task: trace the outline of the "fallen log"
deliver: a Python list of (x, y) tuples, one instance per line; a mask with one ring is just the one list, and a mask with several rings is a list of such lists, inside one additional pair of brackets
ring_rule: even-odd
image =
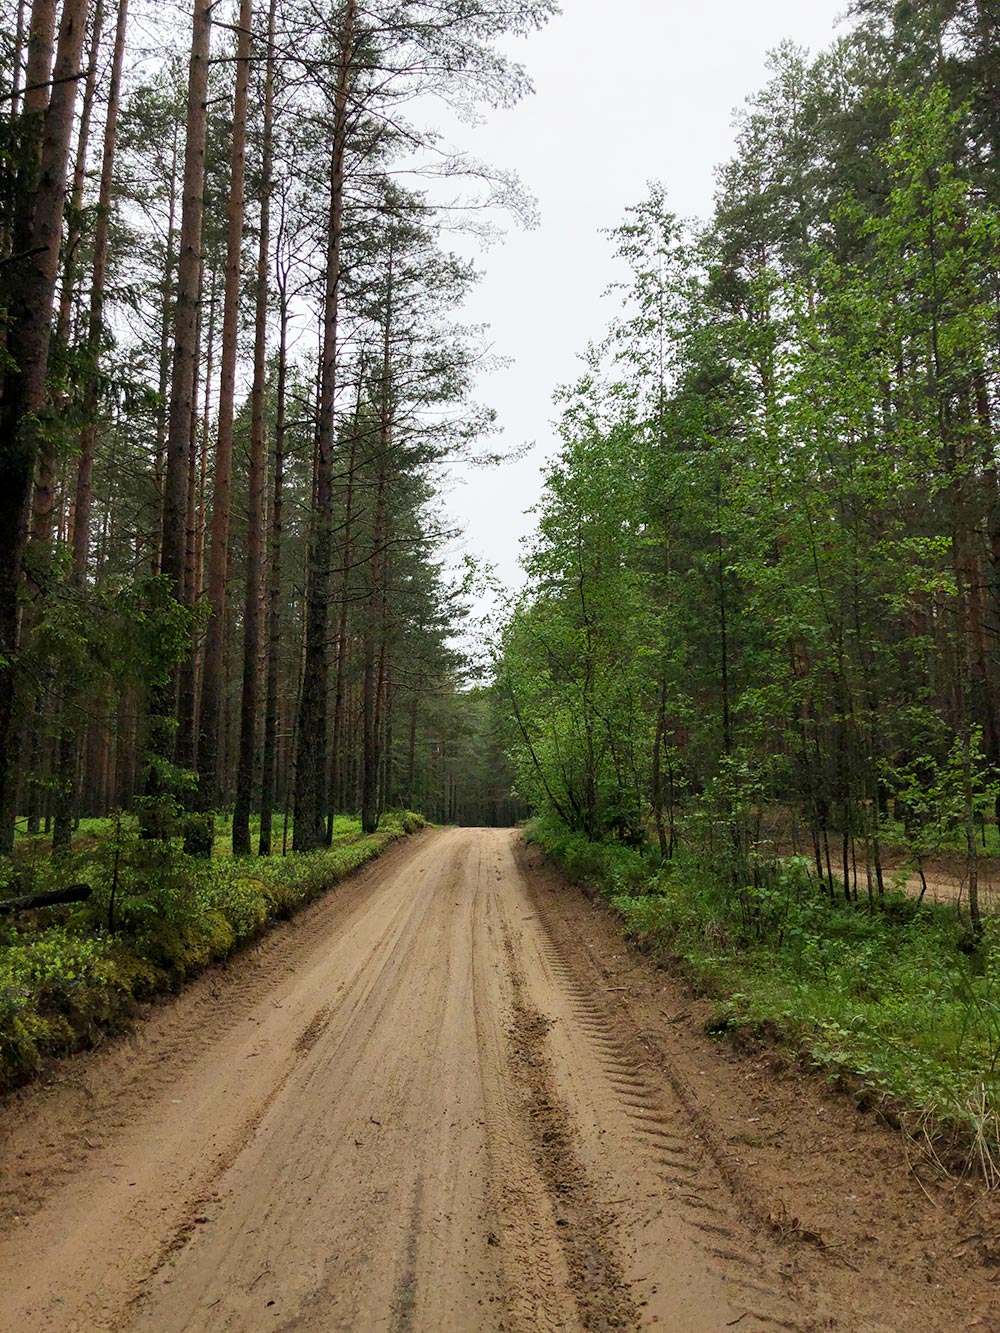
[(84, 884), (75, 884), (63, 889), (37, 894), (23, 896), (0, 900), (0, 916), (19, 911), (87, 901), (93, 893), (91, 886)]

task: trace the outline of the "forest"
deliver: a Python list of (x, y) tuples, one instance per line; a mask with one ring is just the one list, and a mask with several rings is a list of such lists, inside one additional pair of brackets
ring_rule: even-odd
[(196, 3), (187, 20), (156, 7), (20, 0), (2, 13), (3, 197), (0, 285), (4, 345), (0, 454), (0, 851), (11, 854), (16, 833), (50, 836), (53, 850), (68, 849), (78, 819), (131, 810), (152, 837), (183, 833), (189, 852), (211, 846), (213, 812), (230, 811), (233, 851), (270, 853), (276, 811), (291, 818), (281, 837), (299, 851), (328, 845), (336, 812), (359, 812), (369, 834), (387, 807), (415, 806), (438, 818), (509, 823), (514, 816), (482, 702), (473, 695), (456, 635), (468, 610), (461, 579), (442, 564), (449, 520), (435, 498), (441, 466), (457, 457), (489, 464), (490, 413), (471, 398), (472, 371), (484, 355), (482, 331), (461, 325), (457, 310), (476, 272), (449, 249), (449, 235), (484, 227), (483, 214), (529, 208), (515, 181), (406, 119), (410, 104), (506, 105), (528, 90), (525, 72), (497, 52), (497, 37), (538, 27), (552, 10), (548, 2), (335, 5), (320, 19), (310, 6)]
[(716, 835), (716, 855), (738, 882), (760, 880), (763, 849), (801, 852), (831, 894), (885, 893), (884, 844), (908, 837), (917, 864), (953, 832), (962, 836), (971, 927), (982, 928), (976, 873), (981, 826), (995, 823), (1000, 742), (997, 647), (1000, 624), (1000, 496), (996, 463), (1000, 102), (1000, 45), (981, 5), (868, 5), (857, 31), (812, 62), (792, 47), (774, 53), (771, 82), (741, 118), (738, 156), (721, 171), (716, 214), (707, 226), (676, 219), (661, 187), (631, 209), (609, 240), (627, 267), (618, 316), (601, 344), (588, 349), (584, 376), (561, 392), (563, 448), (548, 472), (536, 540), (527, 562), (531, 590), (502, 635), (500, 680), (517, 723), (511, 733), (521, 788), (572, 831), (642, 844), (649, 825), (665, 858), (693, 820)]
[[(1000, 966), (991, 885), (1000, 866), (1000, 20), (986, 0), (857, 0), (838, 39), (816, 56), (788, 44), (772, 53), (769, 82), (739, 114), (735, 156), (720, 168), (711, 218), (676, 217), (666, 185), (652, 184), (606, 238), (622, 273), (606, 335), (585, 348), (579, 379), (558, 389), (559, 446), (547, 465), (522, 587), (497, 589), (491, 625), (471, 647), (477, 571), (456, 565), (446, 480), (451, 465), (502, 466), (494, 412), (476, 400), (489, 337), (461, 313), (478, 271), (455, 244), (531, 218), (533, 201), (515, 176), (426, 128), (428, 108), (448, 108), (472, 144), (477, 110), (513, 106), (532, 90), (506, 39), (534, 34), (558, 13), (554, 0), (254, 0), (166, 9), (126, 0), (0, 0), (0, 1085), (111, 1018), (108, 999), (174, 985), (426, 821), (527, 830), (575, 876), (599, 883), (636, 941), (682, 959), (722, 1001), (721, 1028), (785, 1019), (820, 1059), (867, 1074), (884, 1092), (972, 1114), (999, 1181)], [(44, 893), (68, 895), (39, 917), (16, 914)]]
[[(784, 1023), (828, 1062), (846, 1061), (885, 1089), (927, 1102), (995, 1107), (1000, 1025), (993, 890), (1000, 795), (1000, 480), (997, 459), (1000, 305), (1000, 15), (981, 0), (858, 0), (848, 32), (816, 57), (787, 44), (772, 54), (769, 82), (739, 114), (737, 154), (719, 170), (714, 214), (706, 222), (675, 217), (666, 186), (652, 185), (608, 237), (622, 271), (606, 336), (585, 349), (581, 376), (559, 392), (561, 447), (548, 468), (522, 594), (495, 640), (496, 691), (518, 787), (538, 816), (533, 834), (577, 873), (605, 886), (635, 937), (682, 961), (727, 1001), (719, 1024)], [(931, 906), (943, 882), (948, 908)]]
[(474, 399), (474, 376), (489, 357), (484, 330), (462, 321), (461, 303), (478, 273), (455, 244), (531, 218), (531, 201), (514, 176), (426, 127), (442, 111), (467, 124), (481, 108), (513, 105), (531, 89), (525, 70), (500, 50), (501, 38), (534, 33), (555, 9), (549, 0), (347, 0), (324, 8), (276, 0), (166, 7), (127, 0), (10, 0), (0, 18), (0, 1032), (0, 1088), (30, 1076), (45, 1053), (69, 1049), (126, 1013), (135, 997), (171, 987), (307, 901), (422, 822), (407, 809), (441, 822), (511, 825), (527, 811), (512, 789), (484, 686), (460, 640), (470, 607), (469, 577), (448, 555), (455, 525), (439, 498), (448, 465), (495, 466), (493, 413)]

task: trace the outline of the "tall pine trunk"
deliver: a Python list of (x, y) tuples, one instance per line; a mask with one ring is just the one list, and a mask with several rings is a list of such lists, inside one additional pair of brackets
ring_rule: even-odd
[[(208, 446), (216, 308), (216, 271), (211, 271), (207, 326), (205, 316), (206, 267), (203, 263), (199, 291), (199, 304), (196, 325), (196, 381), (189, 426), (186, 495), (186, 535), (184, 577), (184, 603), (193, 608), (200, 595), (200, 517), (198, 488), (200, 471)], [(190, 644), (177, 672), (176, 728), (174, 754), (176, 766), (189, 772), (195, 769), (196, 741), (198, 624), (191, 625)], [(185, 791), (185, 806), (190, 810), (191, 794)], [(203, 362), (205, 368), (203, 376), (199, 371)]]
[[(191, 447), (191, 418), (196, 398), (198, 351), (198, 315), (201, 279), (209, 61), (212, 0), (195, 0), (188, 80), (183, 191), (173, 334), (173, 354), (166, 442), (159, 570), (173, 599), (183, 601), (187, 546), (188, 455)], [(153, 689), (150, 702), (150, 748), (160, 759), (170, 759), (173, 751), (173, 725), (176, 703), (176, 672)], [(152, 762), (147, 775), (146, 794), (154, 800), (162, 795), (163, 787), (157, 763)], [(165, 835), (170, 827), (151, 812), (143, 828), (147, 835)]]
[(187, 486), (190, 422), (196, 393), (198, 349), (197, 327), (201, 272), (210, 33), (212, 0), (195, 0), (188, 84), (183, 186), (177, 282), (174, 304), (173, 349), (167, 428), (160, 562), (160, 572), (167, 580), (173, 598), (182, 599), (187, 539)]
[[(85, 424), (80, 437), (80, 455), (77, 466), (73, 508), (71, 584), (80, 590), (85, 586), (87, 573), (92, 501), (92, 478), (96, 445), (101, 347), (104, 330), (103, 314), (106, 283), (115, 152), (127, 16), (127, 0), (120, 0), (119, 4), (103, 142), (91, 282), (87, 340), (87, 376), (84, 393)], [(76, 732), (71, 719), (64, 717), (59, 746), (59, 765), (52, 847), (70, 847), (76, 806), (78, 747)], [(64, 301), (72, 285), (72, 269), (68, 262), (64, 278)], [(92, 97), (92, 77), (95, 66), (93, 59), (88, 74), (88, 91)], [(82, 129), (78, 157), (86, 152), (86, 140)], [(98, 42), (100, 23), (95, 15), (94, 47)]]
[(7, 362), (0, 405), (0, 760), (0, 852), (12, 851), (15, 815), (17, 710), (18, 596), (29, 532), (32, 487), (39, 450), (41, 416), (45, 407), (49, 346), (67, 181), (69, 151), (86, 17), (86, 0), (64, 0), (51, 93), (45, 113), (36, 189), (19, 195), (14, 227), (15, 240), (28, 239), (25, 249), (15, 248), (7, 321)]
[[(379, 820), (379, 774), (380, 752), (379, 704), (383, 673), (385, 622), (383, 588), (385, 561), (388, 464), (393, 434), (391, 342), (393, 302), (394, 255), (391, 241), (387, 266), (377, 473), (377, 484), (371, 555), (369, 565), (369, 592), (363, 636), (362, 725), (362, 793), (361, 806), (362, 826), (364, 833), (375, 833)], [(376, 663), (376, 647), (380, 658)]]
[(104, 134), (91, 281), (87, 344), (87, 377), (84, 398), (85, 424), (80, 437), (80, 456), (77, 467), (74, 507), (72, 574), (74, 581), (79, 587), (84, 583), (88, 564), (92, 497), (92, 479), (96, 442), (99, 395), (101, 346), (104, 333), (104, 310), (119, 106), (127, 22), (128, 0), (119, 0), (115, 40)]
[(272, 846), (272, 824), (276, 785), (278, 750), (278, 693), (280, 662), (282, 555), (285, 407), (287, 364), (287, 336), (289, 312), (287, 289), (287, 270), (279, 273), (280, 308), (273, 489), (269, 584), (268, 641), (264, 740), (262, 762), (259, 856), (271, 855)]
[(334, 417), (346, 154), (350, 92), (355, 53), (356, 0), (347, 0), (339, 42), (339, 65), (335, 94), (323, 318), (323, 336), (316, 462), (315, 512), (310, 551), (306, 612), (306, 644), (298, 721), (293, 842), (295, 850), (316, 850), (325, 840), (325, 782), (327, 739), (328, 652), (327, 648), (329, 583), (333, 543), (333, 464), (335, 433)]
[(203, 812), (213, 810), (219, 798), (219, 758), (223, 712), (229, 537), (231, 502), (233, 433), (241, 271), (250, 51), (251, 0), (240, 1), (227, 226), (227, 243), (220, 370), (219, 408), (215, 462), (207, 598), (210, 617), (207, 628), (199, 719), (197, 807)]
[(274, 71), (273, 48), (275, 21), (275, 0), (271, 0), (268, 16), (262, 154), (260, 218), (256, 286), (254, 372), (251, 399), (251, 439), (249, 465), (248, 523), (243, 658), (238, 769), (232, 832), (233, 854), (251, 854), (250, 819), (255, 761), (257, 752), (261, 597), (260, 592), (264, 519), (264, 486), (266, 471), (264, 424), (270, 223), (269, 201), (272, 173), (272, 135), (274, 100)]
[(330, 808), (328, 817), (327, 840), (332, 840), (334, 813), (346, 804), (342, 747), (344, 725), (346, 669), (348, 650), (348, 618), (350, 598), (349, 592), (355, 500), (355, 476), (358, 460), (358, 450), (362, 428), (361, 412), (365, 381), (365, 362), (362, 356), (358, 366), (357, 394), (349, 450), (344, 499), (345, 508), (343, 528), (340, 580), (340, 603), (336, 638), (337, 654), (333, 717), (333, 752), (330, 770)]
[[(96, 0), (92, 13), (89, 56), (80, 113), (72, 181), (68, 202), (68, 225), (65, 243), (60, 294), (54, 336), (56, 349), (69, 347), (78, 252), (81, 239), (80, 217), (83, 201), (90, 133), (104, 15), (104, 0)], [(51, 542), (56, 489), (57, 440), (55, 432), (50, 432), (42, 439), (34, 489), (31, 542), (40, 552)]]

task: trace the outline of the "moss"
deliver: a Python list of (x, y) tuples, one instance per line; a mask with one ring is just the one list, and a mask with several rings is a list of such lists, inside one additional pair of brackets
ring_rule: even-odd
[(24, 1082), (40, 1068), (44, 1059), (92, 1044), (100, 1032), (125, 1027), (134, 1013), (137, 1000), (177, 988), (208, 965), (231, 955), (240, 945), (258, 936), (271, 920), (289, 915), (384, 851), (392, 842), (424, 826), (419, 816), (395, 812), (385, 816), (377, 833), (363, 837), (357, 821), (338, 820), (334, 846), (312, 853), (252, 860), (221, 858), (208, 862), (169, 846), (145, 844), (132, 833), (110, 832), (89, 861), (73, 858), (72, 865), (48, 866), (39, 861), (38, 879), (51, 888), (57, 876), (84, 879), (95, 888), (86, 907), (64, 910), (60, 921), (38, 917), (5, 923), (0, 938), (0, 1092)]

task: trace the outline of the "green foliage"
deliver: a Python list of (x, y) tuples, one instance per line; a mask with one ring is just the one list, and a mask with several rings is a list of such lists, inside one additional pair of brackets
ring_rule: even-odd
[(363, 837), (357, 820), (339, 820), (333, 847), (315, 853), (249, 860), (221, 856), (210, 861), (185, 855), (175, 843), (141, 838), (135, 820), (101, 821), (96, 845), (65, 860), (46, 859), (34, 867), (32, 889), (39, 892), (83, 879), (93, 885), (93, 897), (81, 908), (35, 914), (34, 921), (21, 917), (0, 926), (0, 1090), (17, 1084), (36, 1071), (44, 1057), (69, 1051), (94, 1039), (100, 1030), (120, 1026), (128, 1020), (136, 1000), (181, 985), (184, 980), (258, 935), (270, 920), (290, 915), (380, 853), (395, 840), (424, 826), (421, 818), (408, 812), (389, 812), (374, 835)]
[(656, 872), (656, 859), (652, 854), (618, 842), (598, 842), (587, 838), (585, 834), (568, 831), (555, 820), (538, 817), (527, 826), (526, 835), (529, 841), (537, 842), (558, 859), (566, 874), (576, 883), (588, 883), (600, 886), (602, 890), (617, 893), (642, 892)]
[[(658, 185), (612, 235), (626, 270), (619, 313), (578, 383), (562, 391), (562, 449), (547, 473), (524, 590), (496, 644), (496, 683), (509, 702), (506, 742), (518, 788), (536, 812), (590, 841), (655, 842), (668, 860), (685, 842), (735, 894), (781, 892), (774, 852), (807, 845), (830, 897), (883, 896), (890, 883), (886, 847), (902, 840), (909, 870), (945, 847), (962, 858), (972, 933), (980, 933), (979, 836), (1000, 800), (1000, 701), (994, 668), (1000, 607), (997, 445), (997, 211), (963, 152), (975, 107), (928, 74), (920, 87), (882, 87), (858, 52), (835, 51), (812, 66), (786, 48), (774, 57), (775, 77), (742, 127), (738, 158), (724, 173), (716, 215), (702, 231), (678, 223)], [(871, 136), (839, 159), (846, 111), (862, 116)], [(836, 70), (845, 106), (833, 107), (824, 75)]]
[(215, 840), (215, 830), (214, 813), (190, 813), (183, 818), (182, 827), (185, 850), (191, 856), (207, 858), (212, 857)]
[(984, 1125), (995, 1136), (1000, 1110), (1000, 928), (990, 919), (984, 940), (972, 955), (966, 949), (967, 936), (953, 911), (894, 896), (875, 911), (828, 897), (808, 871), (808, 862), (793, 858), (777, 866), (769, 887), (732, 889), (699, 858), (683, 854), (660, 868), (634, 853), (628, 865), (620, 847), (594, 844), (537, 821), (528, 832), (575, 877), (595, 882), (620, 914), (627, 937), (665, 961), (680, 965), (719, 1001), (712, 1030), (742, 1029), (774, 1035), (836, 1079), (849, 1074), (870, 1096), (887, 1097), (973, 1134)]

